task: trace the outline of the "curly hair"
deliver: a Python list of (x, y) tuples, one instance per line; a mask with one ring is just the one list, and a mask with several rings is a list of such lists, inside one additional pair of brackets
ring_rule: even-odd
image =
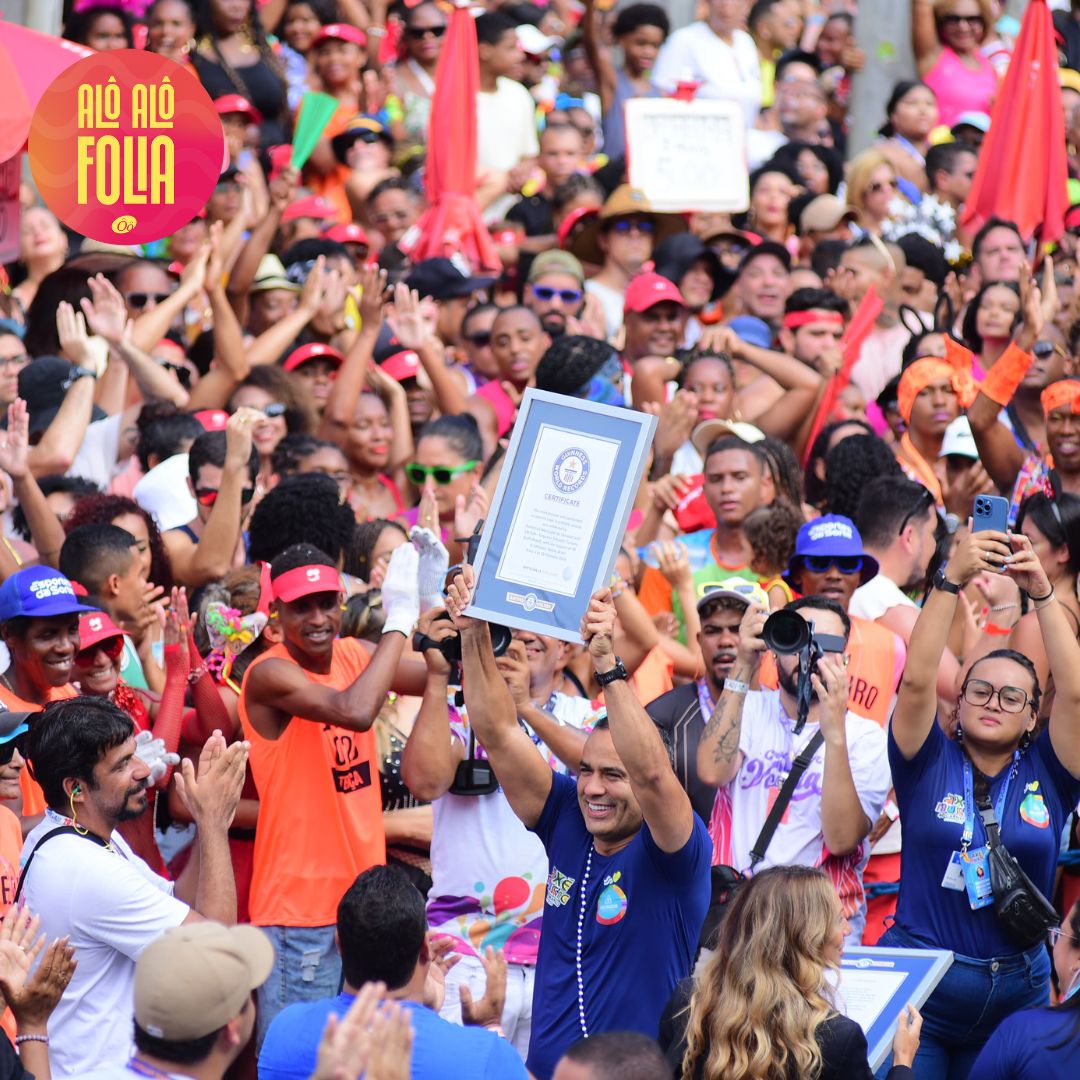
[(803, 475), (798, 459), (788, 443), (773, 436), (767, 436), (757, 443), (766, 456), (770, 473), (773, 480), (777, 498), (785, 500), (795, 507), (800, 507), (802, 500)]
[(755, 875), (737, 891), (721, 928), (717, 952), (708, 960), (697, 978), (688, 1004), (687, 1047), (681, 1066), (683, 1076), (699, 1076), (704, 1080), (781, 1080), (789, 1074), (811, 1079), (820, 1075), (823, 1062), (816, 1032), (835, 1009), (826, 989), (826, 970), (836, 967), (825, 949), (836, 928), (838, 902), (832, 884), (821, 870), (802, 866), (773, 867)]
[(825, 457), (825, 505), (827, 513), (840, 515), (854, 520), (862, 494), (870, 481), (883, 476), (903, 476), (902, 471), (893, 453), (885, 442), (875, 435), (854, 435), (842, 440)]
[(282, 552), (296, 544), (309, 543), (324, 552), (339, 565), (352, 538), (356, 518), (333, 479), (320, 473), (307, 473), (284, 478), (261, 501), (252, 515), (249, 530), (249, 558), (252, 562), (263, 561), (271, 562)]
[(779, 499), (773, 504), (756, 508), (743, 521), (743, 533), (752, 550), (755, 562), (759, 560), (774, 574), (784, 570), (794, 552), (798, 531), (804, 523), (802, 511), (784, 499)]
[(346, 555), (344, 568), (345, 572), (365, 582), (369, 581), (372, 568), (371, 556), (380, 537), (386, 529), (396, 529), (408, 540), (408, 532), (399, 522), (386, 519), (373, 519), (356, 524)]
[(163, 587), (167, 596), (173, 585), (173, 575), (169, 557), (156, 522), (151, 514), (133, 500), (124, 496), (103, 493), (88, 495), (79, 499), (63, 523), (66, 534), (80, 526), (90, 524), (111, 524), (115, 518), (125, 514), (135, 514), (142, 518), (146, 524), (151, 555), (150, 580), (156, 585)]
[(232, 399), (238, 391), (246, 387), (261, 389), (287, 408), (284, 416), (288, 434), (308, 434), (314, 432), (316, 425), (315, 410), (310, 396), (306, 388), (296, 376), (272, 365), (262, 365), (254, 368), (237, 386), (230, 397), (230, 411), (233, 407)]
[[(806, 502), (820, 509), (824, 506), (825, 496), (825, 486), (824, 465), (826, 456), (830, 448), (829, 444), (836, 431), (845, 426), (861, 427), (867, 434), (873, 434), (873, 430), (867, 422), (856, 420), (839, 420), (827, 424), (814, 440), (808, 453), (804, 473), (804, 497)], [(816, 466), (820, 464), (822, 471), (820, 477)]]

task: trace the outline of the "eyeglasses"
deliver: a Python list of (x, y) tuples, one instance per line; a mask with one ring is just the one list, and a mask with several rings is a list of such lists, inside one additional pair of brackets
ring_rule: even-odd
[(420, 40), (429, 35), (436, 38), (443, 37), (447, 29), (446, 25), (440, 25), (436, 26), (414, 27), (406, 27), (404, 31), (407, 37), (413, 40)]
[(9, 357), (0, 357), (0, 368), (5, 368), (16, 367), (20, 368), (26, 365), (30, 360), (30, 355), (24, 352), (15, 356)]
[(97, 653), (102, 651), (111, 660), (116, 660), (122, 653), (124, 649), (124, 641), (122, 636), (116, 635), (100, 641), (79, 651), (75, 658), (75, 664), (79, 666), (87, 666), (92, 663)]
[(140, 309), (144, 308), (152, 301), (155, 305), (163, 302), (171, 296), (171, 293), (133, 292), (124, 294), (125, 301), (131, 308)]
[(272, 402), (263, 407), (253, 407), (256, 411), (261, 413), (268, 419), (273, 419), (284, 416), (288, 408), (285, 404), (277, 402)]
[(862, 570), (864, 560), (862, 556), (842, 556), (821, 555), (817, 556), (801, 556), (803, 567), (812, 573), (821, 574), (826, 573), (833, 565), (842, 575), (850, 575), (858, 573)]
[(362, 130), (354, 134), (357, 140), (368, 145), (378, 142), (383, 137), (380, 133), (370, 130)]
[(648, 219), (632, 219), (622, 218), (614, 221), (610, 227), (613, 232), (624, 234), (628, 234), (635, 231), (645, 234), (650, 235), (655, 232), (655, 222)]
[(469, 344), (478, 349), (485, 348), (490, 346), (492, 336), (490, 331), (488, 332), (478, 332), (464, 336), (464, 340)]
[(24, 724), (15, 730), (19, 733), (11, 736), (4, 742), (0, 744), (0, 765), (7, 765), (12, 759), (17, 749), (22, 758), (26, 758), (26, 745), (28, 741), (29, 731), (28, 726)]
[(988, 704), (996, 694), (1001, 711), (1009, 713), (1021, 713), (1030, 700), (1027, 692), (1017, 687), (1007, 686), (996, 688), (990, 683), (983, 680), (969, 680), (962, 689), (962, 697), (969, 704), (980, 707)]
[(532, 292), (535, 298), (542, 302), (549, 302), (557, 297), (565, 305), (569, 306), (579, 304), (583, 297), (583, 291), (574, 289), (558, 289), (548, 286), (532, 285)]
[(1063, 927), (1050, 927), (1047, 932), (1047, 940), (1052, 949), (1062, 937), (1075, 945), (1080, 946), (1080, 940), (1073, 935), (1069, 934)]
[(940, 18), (939, 24), (943, 26), (958, 26), (962, 23), (967, 24), (974, 27), (981, 28), (985, 25), (982, 15), (977, 14), (973, 15), (951, 14), (947, 14)]
[(480, 462), (476, 460), (469, 460), (459, 465), (453, 466), (426, 466), (415, 463), (410, 463), (405, 466), (405, 473), (410, 482), (416, 486), (423, 486), (429, 476), (440, 486), (447, 486), (454, 477), (474, 469)]
[[(197, 488), (195, 492), (196, 499), (199, 504), (205, 507), (211, 507), (215, 504), (219, 493), (219, 489), (213, 488)], [(254, 493), (254, 488), (243, 488), (241, 494), (241, 501), (242, 505), (247, 505), (253, 497)]]
[(875, 182), (868, 185), (867, 194), (876, 194), (886, 190), (898, 190), (898, 182), (894, 179), (890, 180)]
[(907, 513), (902, 521), (898, 531), (898, 535), (902, 535), (908, 525), (916, 516), (920, 516), (926, 512), (926, 510), (934, 506), (934, 500), (932, 495), (928, 489), (921, 486), (917, 504)]

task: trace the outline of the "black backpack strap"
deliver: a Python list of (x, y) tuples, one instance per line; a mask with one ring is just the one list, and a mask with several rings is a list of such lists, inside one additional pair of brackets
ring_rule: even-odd
[(795, 760), (751, 851), (750, 871), (764, 859), (768, 847), (793, 796), (796, 787), (824, 740), (824, 733), (819, 729)]
[(15, 895), (15, 902), (19, 900), (29, 868), (38, 850), (49, 840), (59, 835), (70, 834), (88, 839), (104, 847), (108, 847), (108, 843), (95, 834), (77, 829), (72, 825), (62, 825), (51, 830), (42, 837), (31, 851), (21, 871)]

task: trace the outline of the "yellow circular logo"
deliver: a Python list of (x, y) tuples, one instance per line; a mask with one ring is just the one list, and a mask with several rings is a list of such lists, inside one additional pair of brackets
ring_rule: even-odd
[(133, 230), (137, 223), (135, 217), (128, 215), (121, 215), (114, 220), (111, 227), (113, 232), (122, 234), (127, 233)]

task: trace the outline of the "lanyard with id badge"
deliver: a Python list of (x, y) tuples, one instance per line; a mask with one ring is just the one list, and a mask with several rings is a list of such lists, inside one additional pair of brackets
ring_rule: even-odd
[[(988, 848), (986, 842), (975, 848), (970, 847), (974, 835), (975, 803), (972, 765), (966, 756), (963, 763), (964, 779), (964, 803), (965, 821), (960, 850), (952, 852), (941, 887), (957, 891), (966, 891), (971, 909), (977, 910), (992, 905), (994, 900), (988, 858)], [(1016, 772), (1020, 756), (1018, 750), (1014, 755), (1010, 771), (1000, 789), (995, 810), (999, 820), (1003, 820), (1006, 801), (1010, 784)]]

